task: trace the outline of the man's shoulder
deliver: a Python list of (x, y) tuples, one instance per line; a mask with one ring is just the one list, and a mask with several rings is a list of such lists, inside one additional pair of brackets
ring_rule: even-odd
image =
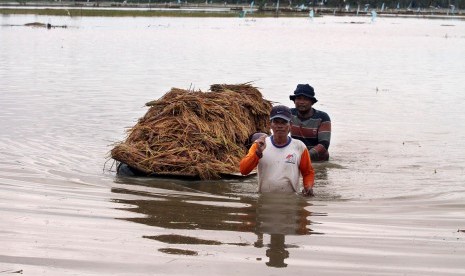
[[(325, 112), (321, 110), (316, 110), (318, 109), (313, 108), (314, 112), (314, 115), (311, 117), (324, 118), (329, 120), (330, 117), (329, 117), (328, 113)], [(295, 108), (290, 108), (291, 114), (295, 116), (297, 116), (298, 112), (299, 111)]]
[(295, 138), (291, 138), (291, 143), (300, 150), (303, 150), (307, 148), (307, 147), (304, 142), (300, 140)]
[(325, 112), (320, 110), (314, 109), (314, 113), (315, 112), (313, 117), (320, 118), (323, 120), (321, 121), (330, 121), (330, 119), (329, 115)]

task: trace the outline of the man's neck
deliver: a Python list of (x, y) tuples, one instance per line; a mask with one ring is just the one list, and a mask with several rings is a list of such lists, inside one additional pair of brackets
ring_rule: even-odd
[(310, 110), (304, 112), (298, 111), (297, 114), (299, 118), (303, 119), (307, 119), (313, 116), (314, 112), (314, 109), (312, 108), (308, 109)]
[(279, 136), (273, 135), (273, 141), (276, 146), (282, 146), (286, 144), (287, 144), (288, 140), (289, 139), (287, 135), (285, 136)]

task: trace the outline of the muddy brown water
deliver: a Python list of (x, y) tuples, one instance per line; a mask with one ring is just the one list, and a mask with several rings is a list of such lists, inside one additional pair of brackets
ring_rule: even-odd
[[(386, 18), (347, 17), (250, 19), (246, 18), (81, 18), (9, 15), (0, 17), (0, 234), (0, 274), (49, 275), (267, 275), (295, 274), (330, 275), (465, 275), (465, 217), (465, 88), (464, 77), (465, 21)], [(290, 106), (289, 96), (298, 82), (313, 84), (319, 102), (314, 106), (329, 113), (334, 124), (329, 163), (315, 164), (316, 174), (315, 198), (306, 199), (298, 195), (258, 194), (255, 177), (214, 181), (189, 181), (165, 178), (152, 179), (118, 177), (105, 161), (112, 144), (124, 138), (124, 131), (146, 112), (144, 103), (159, 98), (172, 87), (206, 89), (213, 83), (240, 83), (254, 81), (266, 98)], [(29, 28), (24, 23), (39, 22), (69, 27), (64, 29)]]

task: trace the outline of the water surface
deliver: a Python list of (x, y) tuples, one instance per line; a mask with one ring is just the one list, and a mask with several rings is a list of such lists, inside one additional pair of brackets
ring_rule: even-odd
[[(0, 223), (0, 273), (34, 275), (213, 275), (313, 273), (321, 275), (465, 275), (465, 226), (465, 112), (464, 54), (465, 44), (465, 21), (378, 18), (373, 24), (369, 18), (353, 17), (293, 18), (91, 18), (11, 15), (0, 17)], [(214, 83), (244, 83), (252, 80), (267, 99), (286, 105), (292, 105), (288, 97), (299, 82), (314, 85), (319, 102), (314, 106), (329, 113), (333, 122), (330, 163), (315, 165), (317, 176), (314, 198), (308, 199), (295, 195), (258, 195), (256, 177), (215, 181), (190, 181), (117, 177), (105, 161), (113, 143), (125, 138), (124, 131), (146, 112), (145, 103), (160, 97), (172, 87), (201, 89), (205, 91)], [(47, 29), (22, 26), (33, 21), (68, 27)]]

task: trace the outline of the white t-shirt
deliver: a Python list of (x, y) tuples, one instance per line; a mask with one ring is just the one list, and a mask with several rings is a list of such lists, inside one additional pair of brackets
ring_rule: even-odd
[(290, 142), (286, 145), (282, 147), (278, 147), (272, 144), (271, 137), (265, 138), (266, 148), (263, 152), (263, 156), (258, 165), (258, 172), (259, 192), (296, 192), (300, 191), (300, 186), (299, 179), (301, 174), (299, 167), (300, 161), (302, 154), (306, 148), (305, 144), (300, 140), (289, 138)]

